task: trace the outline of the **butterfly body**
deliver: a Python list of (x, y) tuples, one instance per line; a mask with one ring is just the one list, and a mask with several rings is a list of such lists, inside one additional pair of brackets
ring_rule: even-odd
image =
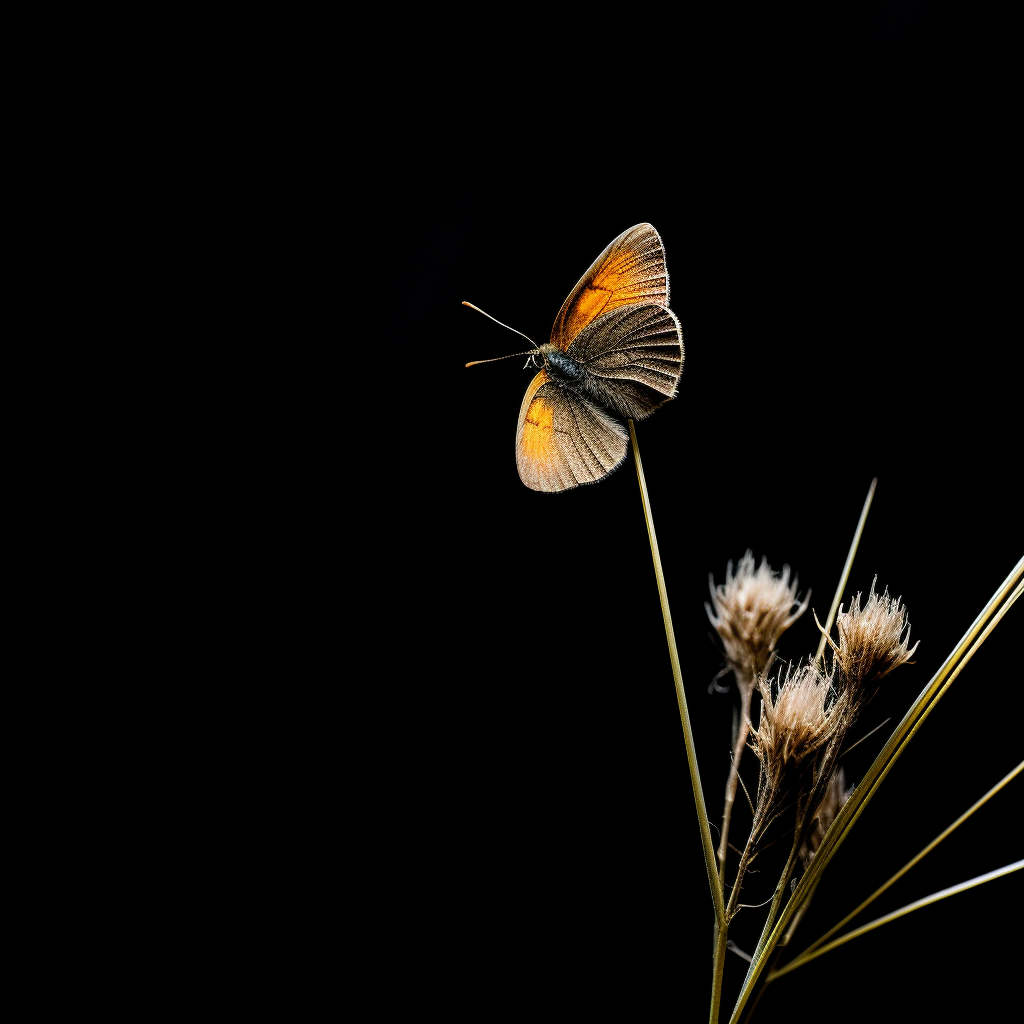
[(668, 306), (668, 279), (661, 237), (650, 224), (639, 224), (616, 237), (579, 281), (557, 315), (548, 344), (537, 346), (529, 361), (538, 372), (531, 382), (522, 403), (516, 435), (516, 460), (522, 482), (534, 490), (558, 492), (601, 480), (626, 460), (628, 434), (610, 412), (632, 419), (643, 419), (675, 396), (683, 361), (682, 333), (677, 319)]
[(540, 347), (538, 351), (543, 358), (544, 368), (551, 380), (569, 384), (578, 382), (583, 379), (585, 372), (580, 364), (568, 354), (561, 351), (556, 345), (549, 343)]

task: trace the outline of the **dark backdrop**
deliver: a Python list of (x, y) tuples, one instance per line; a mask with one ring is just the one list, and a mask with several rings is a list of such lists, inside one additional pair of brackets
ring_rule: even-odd
[[(825, 618), (871, 478), (878, 490), (843, 602), (877, 581), (907, 603), (917, 663), (894, 674), (858, 730), (894, 717), (848, 761), (853, 781), (1022, 554), (1018, 524), (1019, 441), (1010, 177), (993, 68), (980, 81), (956, 62), (956, 28), (858, 24), (815, 63), (841, 65), (825, 89), (785, 68), (738, 93), (684, 68), (650, 118), (621, 125), (568, 103), (561, 127), (542, 132), (529, 118), (545, 101), (495, 93), (484, 125), (468, 117), (483, 59), (470, 57), (431, 136), (432, 163), (416, 196), (410, 257), (442, 269), (432, 281), (426, 385), (406, 442), (421, 452), (422, 486), (401, 511), (416, 540), (408, 600), (427, 629), (427, 666), (414, 705), (428, 730), (420, 831), (439, 861), (427, 908), (457, 935), (436, 986), (462, 1010), (551, 1008), (570, 1016), (606, 1010), (624, 1019), (649, 1019), (670, 999), (696, 1020), (707, 1011), (712, 918), (657, 594), (632, 458), (606, 481), (557, 496), (531, 492), (518, 481), (512, 442), (527, 374), (516, 360), (464, 370), (463, 363), (516, 351), (523, 341), (459, 304), (465, 298), (541, 343), (565, 295), (607, 242), (645, 219), (660, 231), (687, 354), (678, 398), (638, 427), (710, 818), (717, 826), (729, 760), (730, 696), (708, 691), (723, 662), (704, 609), (709, 580), (749, 549), (778, 568), (789, 563)], [(1019, 608), (1014, 608), (924, 725), (830, 867), (795, 942), (800, 950), (888, 877), (1022, 759), (1017, 715)], [(898, 1020), (918, 1000), (923, 1013), (970, 1007), (989, 1020), (1010, 989), (1019, 873), (918, 912), (829, 954), (773, 985), (757, 1014), (778, 1020), (790, 999), (836, 1018)], [(858, 923), (1017, 858), (1018, 780), (867, 911)], [(783, 658), (813, 654), (818, 635), (809, 612), (781, 642)], [(762, 912), (743, 910), (730, 933), (743, 949), (754, 946)], [(748, 902), (768, 900), (775, 880), (769, 870), (749, 878)], [(730, 954), (723, 1005), (731, 1005), (746, 965)], [(739, 801), (732, 839), (744, 838)]]

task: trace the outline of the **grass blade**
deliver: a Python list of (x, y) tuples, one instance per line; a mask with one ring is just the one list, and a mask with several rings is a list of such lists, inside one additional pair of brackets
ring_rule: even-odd
[(628, 424), (652, 554), (677, 699), (683, 731), (692, 789), (697, 809), (698, 822), (717, 925), (724, 933), (725, 927), (725, 911), (721, 883), (718, 873), (698, 767), (669, 605), (654, 524), (633, 421), (629, 419)]
[(1003, 867), (937, 892), (872, 921), (812, 952), (804, 954), (782, 968), (774, 971), (768, 976), (768, 981), (777, 978), (857, 937), (907, 914), (937, 901), (1024, 868), (1024, 860), (1019, 860)]
[(877, 484), (877, 477), (871, 483), (841, 576), (821, 637), (814, 661), (820, 661), (826, 642), (826, 638), (831, 628), (847, 582)]
[[(880, 887), (838, 923), (811, 944), (794, 959), (805, 963), (809, 954), (847, 924), (929, 853), (1024, 769), (1024, 760), (925, 847)], [(777, 970), (768, 977), (778, 976)]]

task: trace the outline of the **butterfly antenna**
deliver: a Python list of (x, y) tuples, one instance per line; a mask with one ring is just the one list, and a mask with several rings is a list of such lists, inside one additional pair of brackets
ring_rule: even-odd
[(497, 320), (489, 314), (488, 314), (471, 303), (463, 300), (462, 305), (466, 306), (482, 314), (502, 326), (516, 333), (530, 341), (535, 348), (539, 347), (533, 340), (521, 332)]
[[(505, 359), (512, 358), (519, 356), (528, 356), (532, 357), (534, 353), (531, 349), (525, 352), (515, 353), (509, 355), (486, 360), (473, 361), (465, 364), (466, 367)], [(529, 366), (529, 360), (527, 364)]]

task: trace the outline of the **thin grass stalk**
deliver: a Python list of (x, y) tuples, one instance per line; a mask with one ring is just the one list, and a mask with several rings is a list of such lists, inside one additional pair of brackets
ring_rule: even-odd
[[(858, 915), (945, 839), (1024, 769), (1024, 760), (925, 847), (880, 887), (838, 923), (813, 942), (794, 959), (805, 962), (809, 954), (826, 941)], [(778, 977), (778, 972), (773, 973)]]
[(827, 635), (830, 631), (847, 582), (877, 484), (877, 478), (873, 478), (859, 520), (854, 536), (826, 622), (814, 660), (815, 665), (820, 661), (824, 650)]
[(935, 702), (933, 698), (941, 696), (1019, 596), (1023, 588), (1018, 585), (1024, 570), (1024, 558), (1022, 558), (987, 603), (974, 622), (919, 696), (828, 830), (818, 851), (770, 934), (764, 929), (729, 1023), (735, 1024), (772, 950), (792, 917), (805, 901), (809, 892), (869, 800)]
[(683, 731), (692, 789), (695, 801), (705, 863), (718, 927), (725, 932), (725, 912), (722, 888), (718, 873), (698, 767), (669, 605), (658, 545), (633, 420), (627, 419), (651, 549), (677, 699)]
[(765, 923), (751, 962), (755, 961), (757, 955), (770, 934), (792, 873), (795, 868), (799, 849), (806, 835), (805, 826), (811, 825), (807, 818), (819, 804), (829, 783), (832, 771), (838, 758), (833, 755), (832, 761), (827, 761), (821, 766), (819, 780), (807, 799), (805, 808), (794, 829), (794, 837), (790, 852), (773, 897)]
[(769, 824), (755, 817), (754, 823), (739, 862), (735, 879), (731, 890), (729, 902), (726, 907), (726, 917), (729, 922), (738, 911), (739, 903), (739, 897), (747, 868), (757, 855), (754, 848), (761, 837), (762, 830)]
[[(768, 981), (759, 988), (756, 995), (749, 1008), (743, 1024), (750, 1024), (756, 1009), (768, 986)], [(781, 949), (777, 948), (772, 961), (772, 966), (776, 962), (781, 954)]]
[(866, 924), (806, 955), (800, 957), (769, 975), (769, 979), (777, 978), (855, 938), (927, 905), (1024, 868), (1024, 860), (1019, 860), (1003, 867), (937, 892), (916, 901)]
[(716, 920), (714, 928), (714, 951), (712, 992), (710, 1010), (709, 1024), (719, 1024), (722, 984), (727, 948), (727, 926), (720, 927)]
[[(806, 898), (800, 908), (794, 914), (791, 920), (788, 928), (785, 934), (778, 944), (777, 951), (781, 951), (781, 948), (787, 946), (791, 940), (796, 929), (803, 917), (813, 897), (820, 879), (820, 875), (808, 892)], [(765, 983), (766, 985), (771, 977), (770, 971)]]
[(777, 914), (791, 874), (795, 867), (800, 841), (800, 829), (796, 828), (796, 833), (792, 847), (770, 907), (764, 930), (766, 933), (771, 927)]
[(733, 752), (732, 762), (726, 786), (721, 837), (718, 853), (718, 869), (720, 877), (724, 878), (725, 865), (728, 852), (728, 839), (732, 813), (739, 777), (739, 765), (750, 727), (750, 714), (752, 691), (752, 684), (746, 688), (740, 687), (741, 697), (740, 720)]
[(808, 795), (803, 809), (798, 816), (794, 831), (792, 846), (772, 899), (771, 905), (751, 961), (753, 965), (772, 933), (772, 929), (791, 875), (795, 868), (799, 849), (806, 837), (806, 830), (812, 823), (814, 810), (819, 806), (829, 784), (833, 770), (839, 759), (840, 744), (827, 747), (817, 768), (818, 780)]

